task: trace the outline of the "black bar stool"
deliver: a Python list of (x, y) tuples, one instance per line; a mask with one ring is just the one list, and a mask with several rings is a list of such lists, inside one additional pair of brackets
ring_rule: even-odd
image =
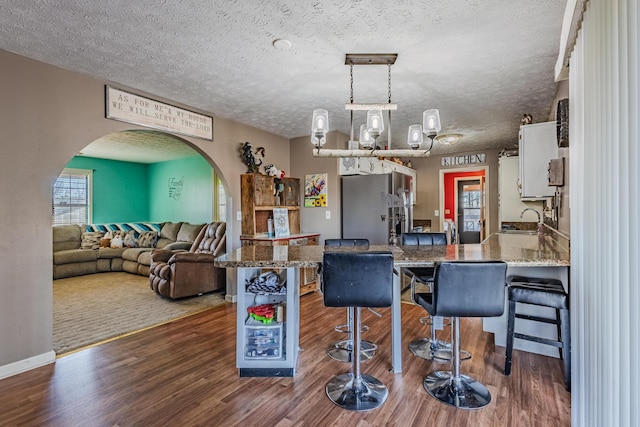
[[(566, 390), (571, 392), (571, 358), (569, 297), (560, 280), (554, 279), (517, 276), (510, 276), (507, 281), (509, 286), (508, 291), (509, 304), (508, 319), (507, 342), (504, 374), (510, 375), (512, 363), (512, 355), (514, 338), (522, 339), (556, 347), (560, 349), (560, 355), (564, 363), (564, 381)], [(557, 340), (549, 339), (515, 332), (515, 318), (557, 325)], [(555, 309), (555, 318), (550, 318), (516, 313), (516, 303), (531, 304)]]
[[(416, 339), (409, 343), (409, 349), (416, 356), (426, 360), (451, 361), (451, 343), (437, 338), (436, 327), (435, 325), (436, 321), (433, 316), (428, 316), (420, 319), (420, 322), (430, 326), (430, 336)], [(404, 233), (401, 237), (401, 244), (404, 246), (424, 246), (447, 245), (447, 240), (446, 233), (434, 232), (428, 232), (424, 233)], [(422, 285), (432, 288), (435, 267), (405, 267), (401, 269), (403, 274), (411, 278), (411, 292), (412, 300), (417, 304), (415, 297), (417, 286)], [(463, 351), (463, 361), (472, 357), (468, 352)]]
[(352, 372), (339, 375), (331, 379), (326, 386), (326, 393), (330, 400), (344, 409), (362, 411), (374, 409), (382, 405), (388, 397), (388, 390), (384, 384), (372, 376), (360, 374), (360, 337), (361, 333), (360, 316), (361, 307), (389, 307), (392, 303), (393, 273), (393, 256), (391, 252), (362, 251), (360, 252), (325, 252), (323, 256), (322, 275), (324, 287), (324, 305), (328, 307), (354, 307), (354, 312)]
[(423, 381), (423, 386), (430, 395), (442, 402), (462, 409), (476, 409), (487, 405), (492, 398), (486, 387), (473, 378), (460, 374), (460, 317), (496, 317), (504, 314), (505, 298), (505, 283), (507, 264), (500, 261), (479, 262), (457, 261), (436, 264), (432, 294), (421, 294), (418, 298), (419, 303), (432, 315), (448, 316), (452, 317), (453, 338), (452, 342), (453, 356), (452, 371), (436, 371), (429, 374)]
[[(327, 354), (333, 359), (338, 361), (351, 363), (353, 360), (352, 352), (353, 348), (353, 307), (347, 308), (346, 323), (336, 326), (334, 329), (339, 332), (348, 334), (347, 339), (337, 341), (330, 344), (326, 350)], [(325, 239), (324, 247), (356, 247), (368, 249), (369, 245), (369, 240), (364, 238), (355, 238), (351, 239)], [(361, 340), (361, 360), (366, 361), (374, 357), (377, 347), (375, 343), (365, 340)], [(369, 327), (362, 324), (362, 332), (368, 331)], [(373, 311), (378, 316), (380, 315)]]

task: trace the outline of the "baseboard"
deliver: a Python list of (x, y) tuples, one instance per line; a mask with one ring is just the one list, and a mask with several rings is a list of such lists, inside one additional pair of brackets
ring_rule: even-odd
[(237, 295), (232, 295), (226, 294), (225, 297), (225, 301), (233, 303), (236, 303), (237, 301)]
[(5, 365), (0, 367), (0, 379), (2, 379), (33, 369), (55, 362), (56, 358), (56, 354), (52, 349), (52, 351)]

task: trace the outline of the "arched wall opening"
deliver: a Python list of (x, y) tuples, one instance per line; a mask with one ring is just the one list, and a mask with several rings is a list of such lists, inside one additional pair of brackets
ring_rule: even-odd
[[(183, 222), (193, 224), (202, 224), (229, 218), (228, 186), (212, 158), (185, 139), (168, 133), (149, 130), (129, 129), (107, 134), (94, 140), (70, 158), (63, 171), (84, 171), (91, 176), (89, 192), (90, 215), (81, 228), (85, 231), (84, 224), (145, 223)], [(99, 268), (97, 273), (62, 278), (53, 284), (53, 349), (60, 355), (100, 343), (131, 332), (137, 324), (142, 329), (153, 325), (149, 322), (157, 320), (158, 324), (171, 320), (170, 316), (182, 317), (187, 310), (167, 307), (161, 315), (155, 316), (159, 310), (153, 309), (151, 315), (137, 323), (138, 316), (133, 315), (131, 321), (114, 322), (113, 313), (130, 313), (127, 299), (121, 306), (109, 308), (109, 303), (95, 293), (96, 283), (95, 276), (105, 274), (104, 285), (118, 286), (149, 299), (148, 304), (160, 303), (160, 298), (148, 285), (148, 277), (139, 277), (125, 268), (106, 272)], [(84, 301), (82, 307), (72, 302), (78, 297), (55, 286), (68, 286), (71, 279), (78, 293), (96, 301)], [(86, 318), (83, 328), (78, 329), (76, 323)], [(205, 304), (216, 300), (207, 295)], [(147, 307), (139, 307), (143, 312)]]

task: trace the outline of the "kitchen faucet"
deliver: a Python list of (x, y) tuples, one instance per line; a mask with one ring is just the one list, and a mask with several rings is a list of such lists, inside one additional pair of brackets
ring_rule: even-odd
[(539, 235), (543, 235), (544, 233), (544, 225), (542, 221), (541, 215), (539, 211), (535, 209), (531, 208), (525, 208), (521, 213), (520, 218), (523, 218), (524, 213), (529, 210), (534, 211), (537, 215), (538, 220), (537, 231)]

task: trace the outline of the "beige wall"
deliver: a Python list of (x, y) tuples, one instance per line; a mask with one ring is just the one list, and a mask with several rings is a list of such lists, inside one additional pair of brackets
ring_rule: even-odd
[[(486, 194), (487, 198), (486, 203), (489, 217), (487, 235), (498, 230), (498, 156), (499, 150), (480, 150), (455, 154), (459, 155), (484, 153), (487, 161), (483, 164), (462, 166), (442, 167), (441, 162), (442, 156), (434, 156), (412, 159), (412, 164), (418, 175), (417, 182), (416, 198), (417, 202), (414, 208), (414, 219), (430, 219), (432, 224), (431, 231), (442, 231), (440, 227), (441, 211), (438, 217), (434, 215), (436, 210), (440, 210), (440, 190), (439, 183), (441, 170), (445, 171), (467, 167), (471, 170), (477, 170), (482, 167), (488, 166)], [(514, 137), (514, 142), (517, 141), (517, 133)]]
[[(328, 196), (326, 208), (301, 208), (301, 223), (303, 232), (321, 232), (320, 245), (327, 238), (341, 238), (340, 185), (338, 173), (338, 160), (334, 158), (317, 158), (312, 156), (313, 146), (310, 142), (309, 136), (292, 139), (290, 148), (292, 161), (291, 166), (291, 176), (301, 178), (301, 186), (304, 186), (304, 178), (306, 174), (323, 173), (328, 173), (327, 192)], [(328, 133), (325, 148), (346, 148), (348, 139), (347, 135), (333, 131)], [(331, 219), (326, 219), (326, 211), (330, 211)], [(311, 122), (311, 115), (308, 120)]]
[[(18, 370), (29, 368), (30, 360), (50, 355), (52, 347), (52, 260), (51, 203), (52, 185), (56, 177), (73, 155), (97, 138), (109, 133), (138, 127), (104, 118), (104, 82), (5, 52), (0, 50), (0, 67), (3, 71), (0, 87), (3, 101), (0, 105), (1, 150), (0, 169), (1, 224), (0, 257), (3, 261), (0, 278), (0, 377), (7, 369)], [(185, 138), (216, 166), (221, 174), (233, 203), (229, 210), (229, 246), (239, 247), (239, 224), (234, 213), (240, 210), (240, 174), (247, 171), (238, 153), (238, 145), (247, 140), (266, 149), (265, 164), (271, 162), (289, 171), (289, 140), (225, 119), (214, 118), (214, 142)]]

